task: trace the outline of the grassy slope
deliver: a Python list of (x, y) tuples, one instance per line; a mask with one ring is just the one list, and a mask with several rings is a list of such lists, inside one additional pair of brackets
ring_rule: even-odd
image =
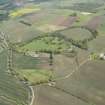
[(78, 40), (83, 41), (85, 39), (90, 39), (88, 38), (92, 37), (92, 35), (88, 30), (80, 28), (74, 28), (72, 29), (67, 29), (60, 32), (60, 33), (68, 38), (78, 41)]

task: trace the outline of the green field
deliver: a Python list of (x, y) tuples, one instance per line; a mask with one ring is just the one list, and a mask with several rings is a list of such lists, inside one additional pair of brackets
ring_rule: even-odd
[(57, 38), (59, 37), (46, 36), (38, 39), (36, 39), (29, 43), (25, 45), (23, 45), (23, 46), (18, 48), (18, 50), (21, 52), (32, 51), (36, 52), (34, 51), (45, 52), (43, 51), (48, 52), (62, 52), (70, 48), (71, 46), (71, 44), (67, 42), (63, 39)]
[(53, 75), (51, 70), (47, 70), (33, 69), (18, 69), (14, 70), (18, 73), (18, 77), (22, 80), (27, 80), (30, 84), (34, 85), (42, 83), (49, 82), (49, 81)]

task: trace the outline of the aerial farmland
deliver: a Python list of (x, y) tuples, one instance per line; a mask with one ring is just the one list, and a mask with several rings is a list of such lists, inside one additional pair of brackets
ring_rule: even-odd
[(0, 105), (105, 105), (105, 0), (0, 0)]

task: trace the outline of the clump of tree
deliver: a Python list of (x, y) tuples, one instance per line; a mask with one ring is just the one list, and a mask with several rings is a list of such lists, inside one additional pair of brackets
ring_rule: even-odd
[(72, 16), (76, 17), (78, 14), (75, 12), (69, 15)]
[(93, 52), (90, 54), (90, 59), (93, 60), (99, 60), (100, 58), (98, 54)]

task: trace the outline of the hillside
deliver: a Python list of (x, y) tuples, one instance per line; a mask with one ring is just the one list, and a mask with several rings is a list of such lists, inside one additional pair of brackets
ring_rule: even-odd
[[(105, 79), (104, 73), (105, 75), (104, 67), (105, 69), (105, 5), (105, 0), (0, 0), (0, 105), (105, 105), (105, 87), (104, 83)], [(4, 36), (4, 39), (2, 39), (1, 32)], [(9, 46), (5, 46), (6, 42)]]

